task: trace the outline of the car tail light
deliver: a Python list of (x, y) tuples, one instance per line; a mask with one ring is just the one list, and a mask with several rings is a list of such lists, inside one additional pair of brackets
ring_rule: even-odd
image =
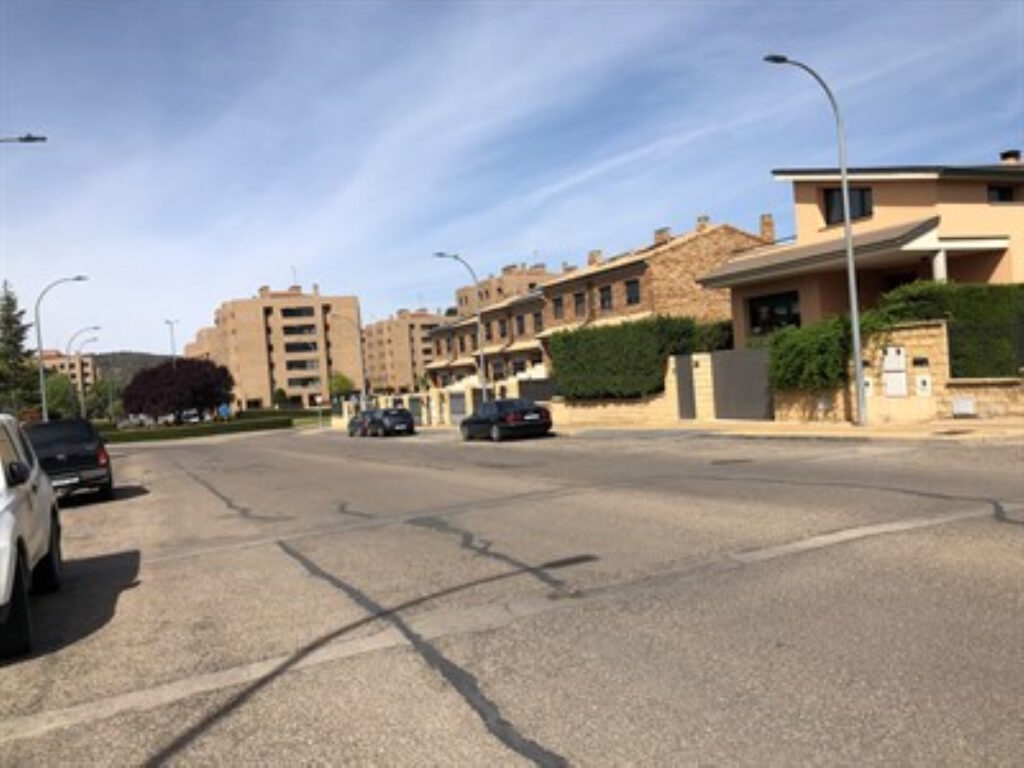
[(551, 420), (551, 418), (549, 410), (545, 408), (540, 408), (539, 410), (542, 420), (549, 421)]
[(99, 466), (103, 467), (107, 466), (109, 462), (109, 458), (107, 453), (104, 447), (100, 446), (97, 450), (97, 461)]

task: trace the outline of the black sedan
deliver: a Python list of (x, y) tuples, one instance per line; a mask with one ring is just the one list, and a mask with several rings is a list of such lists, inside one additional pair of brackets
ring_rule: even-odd
[(520, 399), (509, 399), (492, 401), (481, 404), (479, 410), (461, 422), (460, 431), (463, 441), (479, 437), (488, 437), (493, 441), (497, 442), (509, 437), (542, 436), (550, 432), (552, 425), (550, 412), (532, 401)]
[(26, 432), (43, 469), (50, 478), (53, 487), (58, 493), (65, 494), (84, 489), (96, 489), (104, 499), (113, 498), (113, 474), (110, 459), (101, 437), (87, 420), (71, 419), (36, 423), (27, 426)]
[(367, 433), (371, 436), (385, 436), (403, 434), (415, 434), (415, 422), (411, 412), (404, 408), (387, 408), (372, 411), (369, 416), (367, 428)]

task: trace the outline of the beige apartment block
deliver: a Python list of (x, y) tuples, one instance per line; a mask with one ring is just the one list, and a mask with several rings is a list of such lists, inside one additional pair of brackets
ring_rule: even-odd
[(516, 296), (524, 295), (533, 290), (542, 283), (553, 276), (544, 263), (538, 263), (528, 266), (524, 263), (504, 266), (498, 275), (492, 275), (480, 280), (479, 303), (476, 286), (471, 285), (462, 287), (456, 290), (456, 308), (458, 317), (462, 318), (475, 315), (479, 306), (486, 307), (501, 303)]
[(363, 327), (364, 364), (372, 391), (395, 394), (412, 392), (422, 387), (428, 366), (434, 359), (434, 350), (430, 335), (432, 331), (445, 321), (443, 317), (423, 309), (412, 311), (402, 308), (393, 316)]
[(44, 349), (42, 353), (42, 364), (46, 370), (62, 374), (69, 378), (80, 393), (87, 392), (101, 377), (93, 356), (80, 354), (68, 356), (57, 350), (48, 350)]
[(309, 406), (328, 398), (330, 375), (341, 372), (361, 388), (364, 383), (359, 305), (356, 296), (322, 296), (314, 283), (311, 293), (304, 293), (299, 285), (283, 291), (273, 291), (264, 285), (253, 298), (226, 301), (215, 311), (215, 326), (199, 330), (195, 340), (185, 347), (186, 357), (209, 359), (228, 368), (235, 381), (235, 408), (240, 409), (266, 408), (274, 405), (274, 391), (283, 390), (289, 401), (296, 405)]
[[(861, 308), (873, 307), (883, 293), (913, 280), (953, 281), (971, 283), (1024, 283), (1024, 167), (1018, 150), (1002, 152), (999, 163), (970, 166), (903, 166), (852, 168), (848, 170), (854, 250), (857, 267), (858, 297)], [(839, 174), (835, 168), (775, 170), (775, 178), (793, 183), (796, 242), (749, 251), (701, 276), (705, 287), (731, 289), (731, 312), (737, 346), (782, 327), (809, 324), (825, 317), (848, 313), (849, 307)]]

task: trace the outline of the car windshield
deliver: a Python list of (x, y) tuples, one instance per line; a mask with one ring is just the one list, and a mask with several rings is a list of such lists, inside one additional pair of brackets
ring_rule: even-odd
[(39, 450), (58, 444), (79, 443), (86, 443), (95, 440), (95, 433), (87, 423), (82, 421), (68, 421), (64, 422), (51, 422), (34, 424), (27, 427), (26, 431), (34, 447)]
[(409, 415), (409, 413), (407, 410), (398, 408), (394, 408), (390, 409), (386, 409), (384, 412), (384, 416), (395, 417), (403, 417)]
[(496, 403), (499, 413), (507, 413), (525, 410), (529, 410), (535, 408), (535, 403), (531, 401), (522, 399), (513, 399), (509, 400), (497, 401)]

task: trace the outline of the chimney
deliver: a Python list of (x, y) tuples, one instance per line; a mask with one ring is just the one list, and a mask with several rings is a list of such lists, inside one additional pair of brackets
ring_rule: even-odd
[(562, 273), (566, 273), (574, 271), (576, 267), (568, 262), (562, 261)]
[(1018, 149), (1009, 149), (1011, 150), (1006, 150), (1000, 153), (1000, 162), (1004, 165), (1019, 165), (1021, 162), (1021, 151)]
[(265, 286), (260, 286), (258, 293), (260, 297), (268, 297), (270, 290), (269, 286), (263, 285)]
[(602, 261), (602, 252), (600, 249), (597, 249), (589, 251), (588, 256), (587, 262), (588, 266), (592, 266), (600, 264)]
[(314, 296), (319, 296), (320, 294), (319, 287), (318, 283), (313, 283), (312, 288), (312, 292)]
[(773, 217), (771, 213), (763, 213), (760, 217), (760, 236), (766, 243), (775, 244), (775, 229)]
[(664, 244), (670, 241), (672, 236), (671, 227), (661, 227), (663, 228), (656, 229), (654, 233), (654, 245), (660, 245)]
[(709, 228), (710, 224), (710, 216), (706, 214), (698, 215), (696, 222), (696, 232), (704, 232)]

